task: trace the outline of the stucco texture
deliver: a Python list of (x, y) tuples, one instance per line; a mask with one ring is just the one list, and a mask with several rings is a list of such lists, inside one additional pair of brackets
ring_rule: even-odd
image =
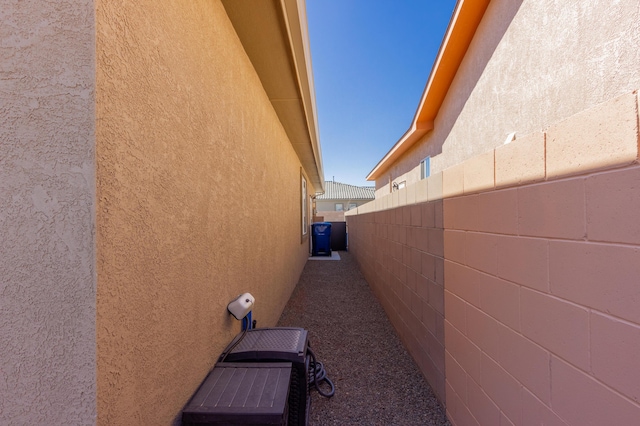
[(226, 305), (238, 294), (248, 291), (256, 297), (254, 316), (260, 326), (274, 326), (299, 277), (308, 253), (308, 242), (300, 238), (300, 218), (300, 163), (219, 0), (165, 3), (144, 0), (139, 2), (97, 1), (97, 92), (96, 96), (97, 214), (97, 348), (98, 424), (168, 424), (175, 418), (228, 342), (240, 329), (240, 323), (227, 314)]
[(381, 188), (389, 184), (389, 176), (395, 181), (406, 180), (408, 185), (420, 179), (419, 162), (428, 155), (432, 156), (431, 171), (437, 173), (474, 156), (484, 153), (502, 144), (510, 133), (515, 132), (516, 138), (543, 130), (549, 126), (620, 95), (632, 92), (640, 86), (640, 49), (640, 3), (634, 0), (620, 0), (605, 2), (593, 0), (569, 3), (557, 0), (532, 1), (492, 0), (436, 118), (434, 129), (425, 136), (376, 182), (376, 187)]
[(93, 218), (94, 202), (94, 11), (92, 2), (81, 0), (47, 1), (2, 1), (0, 11), (0, 168), (0, 425), (43, 424), (92, 424), (95, 420), (95, 283)]
[[(449, 419), (455, 425), (533, 424), (576, 425), (635, 425), (640, 417), (640, 389), (635, 356), (640, 347), (640, 318), (638, 314), (639, 227), (637, 218), (640, 178), (638, 92), (640, 85), (640, 4), (632, 0), (607, 2), (511, 1), (492, 0), (442, 106), (433, 129), (396, 163), (389, 176), (377, 180), (378, 195), (384, 194), (390, 179), (407, 181), (407, 187), (376, 199), (375, 208), (349, 215), (350, 249), (378, 292), (392, 300), (390, 314), (394, 316), (393, 293), (405, 296), (395, 303), (403, 314), (413, 308), (413, 279), (409, 273), (412, 264), (410, 234), (379, 238), (385, 227), (375, 221), (407, 226), (403, 212), (424, 207), (433, 190), (442, 197), (443, 236), (435, 234), (437, 243), (443, 242), (444, 360), (445, 402)], [(393, 319), (415, 360), (424, 359), (428, 349), (410, 342), (427, 335), (418, 321), (408, 321), (408, 331), (403, 331), (404, 323)], [(419, 180), (418, 161), (431, 154), (432, 177)], [(427, 248), (435, 239), (423, 231), (417, 242)], [(517, 138), (503, 143), (512, 131)]]

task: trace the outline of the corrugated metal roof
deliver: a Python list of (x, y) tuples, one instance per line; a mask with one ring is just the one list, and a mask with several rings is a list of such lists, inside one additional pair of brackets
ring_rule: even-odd
[(364, 186), (364, 187), (351, 185), (332, 181), (325, 181), (325, 193), (316, 197), (317, 200), (336, 200), (340, 199), (345, 200), (373, 200), (375, 197), (375, 187)]

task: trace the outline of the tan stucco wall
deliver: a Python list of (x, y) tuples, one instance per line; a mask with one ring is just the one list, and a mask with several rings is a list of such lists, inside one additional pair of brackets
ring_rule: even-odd
[(316, 201), (316, 210), (320, 212), (331, 211), (335, 211), (335, 205), (338, 203), (342, 203), (345, 211), (347, 210), (350, 204), (355, 204), (358, 206), (365, 204), (372, 200), (350, 200), (346, 199), (342, 200), (336, 199), (337, 200), (321, 201)]
[(408, 186), (420, 179), (419, 162), (428, 155), (432, 156), (431, 171), (437, 173), (462, 161), (490, 150), (502, 144), (510, 133), (515, 132), (516, 138), (543, 130), (548, 126), (617, 96), (637, 89), (640, 85), (640, 9), (636, 0), (571, 2), (520, 0), (492, 0), (489, 6), (435, 121), (435, 127), (384, 175), (376, 181), (377, 197), (388, 193), (389, 175), (396, 182), (406, 180)]
[[(260, 326), (274, 326), (296, 282), (308, 256), (308, 243), (300, 237), (300, 163), (219, 0), (160, 4), (146, 0), (139, 2), (97, 1), (97, 229), (98, 315), (97, 319), (98, 377), (98, 424), (167, 424), (177, 415), (225, 346), (241, 327), (226, 311), (226, 304), (238, 294), (249, 290), (256, 298), (254, 317)], [(309, 181), (309, 195), (315, 192)]]
[[(316, 215), (319, 217), (323, 217), (323, 221), (344, 221), (345, 213), (349, 207), (349, 204), (356, 204), (356, 207), (370, 202), (370, 200), (331, 200), (327, 201), (316, 201)], [(343, 211), (336, 211), (334, 206), (338, 203), (343, 204)]]
[(57, 2), (2, 2), (0, 17), (0, 184), (0, 424), (92, 424), (95, 420), (95, 339), (94, 192), (94, 10), (92, 1), (65, 0)]

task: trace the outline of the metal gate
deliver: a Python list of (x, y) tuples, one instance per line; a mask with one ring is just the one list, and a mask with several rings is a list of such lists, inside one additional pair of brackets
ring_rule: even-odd
[(347, 239), (346, 222), (330, 222), (332, 226), (331, 229), (331, 251), (347, 251)]

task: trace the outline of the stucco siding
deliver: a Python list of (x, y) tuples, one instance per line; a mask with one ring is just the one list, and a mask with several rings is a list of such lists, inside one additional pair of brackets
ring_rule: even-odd
[(606, 2), (592, 0), (570, 3), (555, 0), (533, 1), (492, 0), (438, 114), (433, 131), (428, 133), (375, 183), (379, 189), (389, 184), (389, 176), (396, 182), (406, 180), (408, 185), (419, 180), (419, 162), (430, 154), (432, 173), (436, 173), (474, 156), (488, 151), (502, 144), (510, 133), (515, 132), (516, 138), (540, 131), (579, 112), (640, 87), (640, 50), (640, 4), (633, 0)]
[(58, 2), (3, 2), (1, 11), (0, 46), (0, 329), (0, 424), (92, 424), (95, 418), (95, 342), (94, 189), (94, 23), (92, 2), (70, 0)]
[[(98, 282), (97, 316), (98, 378), (98, 424), (167, 424), (176, 416), (211, 367), (222, 349), (240, 329), (240, 323), (228, 315), (225, 305), (238, 294), (249, 290), (256, 298), (254, 316), (260, 326), (274, 326), (297, 281), (308, 255), (308, 242), (301, 239), (300, 224), (300, 163), (219, 0), (160, 4), (147, 0), (141, 2), (105, 1), (97, 2), (97, 260)], [(315, 191), (308, 180), (310, 195)]]
[[(632, 0), (609, 2), (509, 1), (492, 0), (435, 120), (434, 130), (421, 139), (378, 180), (375, 203), (346, 214), (350, 233), (350, 247), (410, 351), (435, 390), (444, 388), (447, 415), (455, 425), (514, 424), (560, 424), (573, 425), (634, 424), (640, 416), (640, 401), (634, 354), (640, 349), (640, 320), (635, 309), (638, 298), (638, 220), (630, 212), (638, 211), (639, 143), (638, 89), (640, 85), (640, 5)], [(435, 198), (443, 199), (443, 228), (444, 384), (429, 369), (430, 347), (414, 303), (430, 286), (411, 286), (417, 263), (410, 257), (415, 244), (422, 253), (436, 237), (417, 225), (418, 241), (403, 240), (388, 232), (400, 225), (406, 227), (406, 211), (427, 206)], [(432, 177), (420, 180), (418, 164), (430, 154)], [(406, 188), (389, 193), (390, 181), (407, 181)], [(425, 274), (424, 256), (420, 273)]]

